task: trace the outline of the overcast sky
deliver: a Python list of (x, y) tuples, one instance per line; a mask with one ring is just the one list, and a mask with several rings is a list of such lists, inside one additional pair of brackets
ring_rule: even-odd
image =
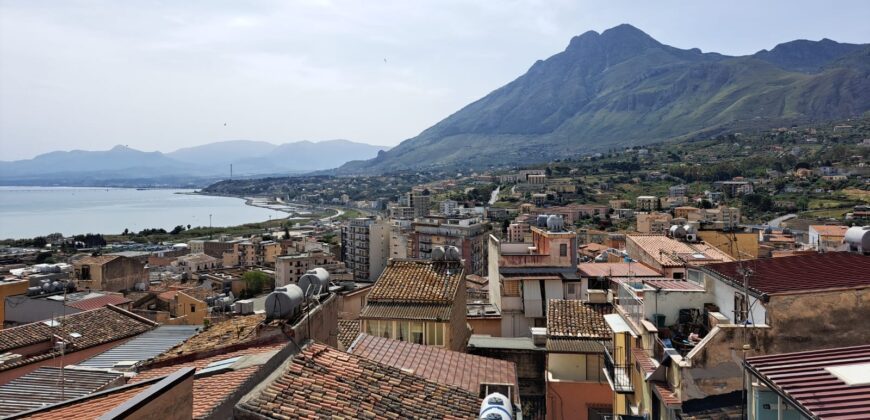
[(26, 159), (47, 151), (76, 149), (99, 150), (121, 144), (147, 151), (163, 151), (228, 139), (250, 139), (276, 142), (341, 138), (381, 145), (394, 145), (413, 136), (456, 110), (521, 75), (535, 62), (563, 50), (571, 37), (589, 30), (601, 31), (621, 23), (631, 23), (665, 44), (735, 55), (752, 53), (788, 40), (829, 38), (843, 42), (870, 43), (870, 3), (864, 0), (831, 2), (813, 1), (513, 1), (499, 0), (327, 1), (72, 1), (0, 0), (0, 160)]

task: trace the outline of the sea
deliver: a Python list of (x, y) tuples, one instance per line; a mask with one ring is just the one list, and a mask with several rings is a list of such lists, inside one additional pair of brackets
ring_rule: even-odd
[(270, 209), (246, 205), (244, 199), (193, 194), (194, 190), (157, 189), (48, 187), (0, 187), (0, 238), (27, 238), (59, 232), (67, 236), (88, 233), (118, 234), (125, 230), (138, 231), (147, 228), (162, 228), (168, 230), (180, 225), (224, 227), (288, 217), (287, 213)]

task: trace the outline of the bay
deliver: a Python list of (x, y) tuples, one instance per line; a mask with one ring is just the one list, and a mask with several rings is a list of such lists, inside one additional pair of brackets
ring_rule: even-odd
[(246, 205), (244, 200), (238, 198), (209, 196), (190, 194), (194, 190), (158, 189), (90, 188), (58, 187), (0, 187), (0, 238), (27, 238), (59, 232), (67, 236), (86, 233), (118, 234), (125, 230), (138, 231), (147, 228), (161, 228), (169, 230), (178, 225), (209, 226), (209, 215), (211, 214), (211, 225), (216, 227), (237, 225), (287, 217), (284, 212)]

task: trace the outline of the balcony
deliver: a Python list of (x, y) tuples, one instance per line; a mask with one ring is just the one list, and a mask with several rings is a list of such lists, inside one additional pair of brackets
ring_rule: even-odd
[(620, 354), (624, 352), (624, 350), (617, 348), (613, 350), (617, 357), (615, 358), (609, 349), (605, 349), (604, 366), (604, 373), (613, 391), (617, 393), (634, 393), (631, 381), (631, 366), (626, 356)]

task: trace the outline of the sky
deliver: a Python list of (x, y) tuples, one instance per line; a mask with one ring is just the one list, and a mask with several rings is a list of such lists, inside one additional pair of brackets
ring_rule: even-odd
[(363, 1), (319, 0), (297, 1), (152, 1), (0, 0), (0, 160), (27, 159), (44, 152), (75, 149), (104, 150), (119, 144), (142, 150), (170, 152), (179, 148), (232, 139), (262, 140), (277, 143), (304, 140), (346, 139), (391, 147), (413, 136), (466, 105), (521, 75), (536, 61), (562, 51), (572, 37), (593, 29), (599, 32), (622, 23), (632, 24), (664, 43), (681, 48), (696, 48), (733, 55), (750, 54), (793, 39), (833, 39), (841, 42), (870, 43), (870, 1), (705, 1), (465, 0)]

